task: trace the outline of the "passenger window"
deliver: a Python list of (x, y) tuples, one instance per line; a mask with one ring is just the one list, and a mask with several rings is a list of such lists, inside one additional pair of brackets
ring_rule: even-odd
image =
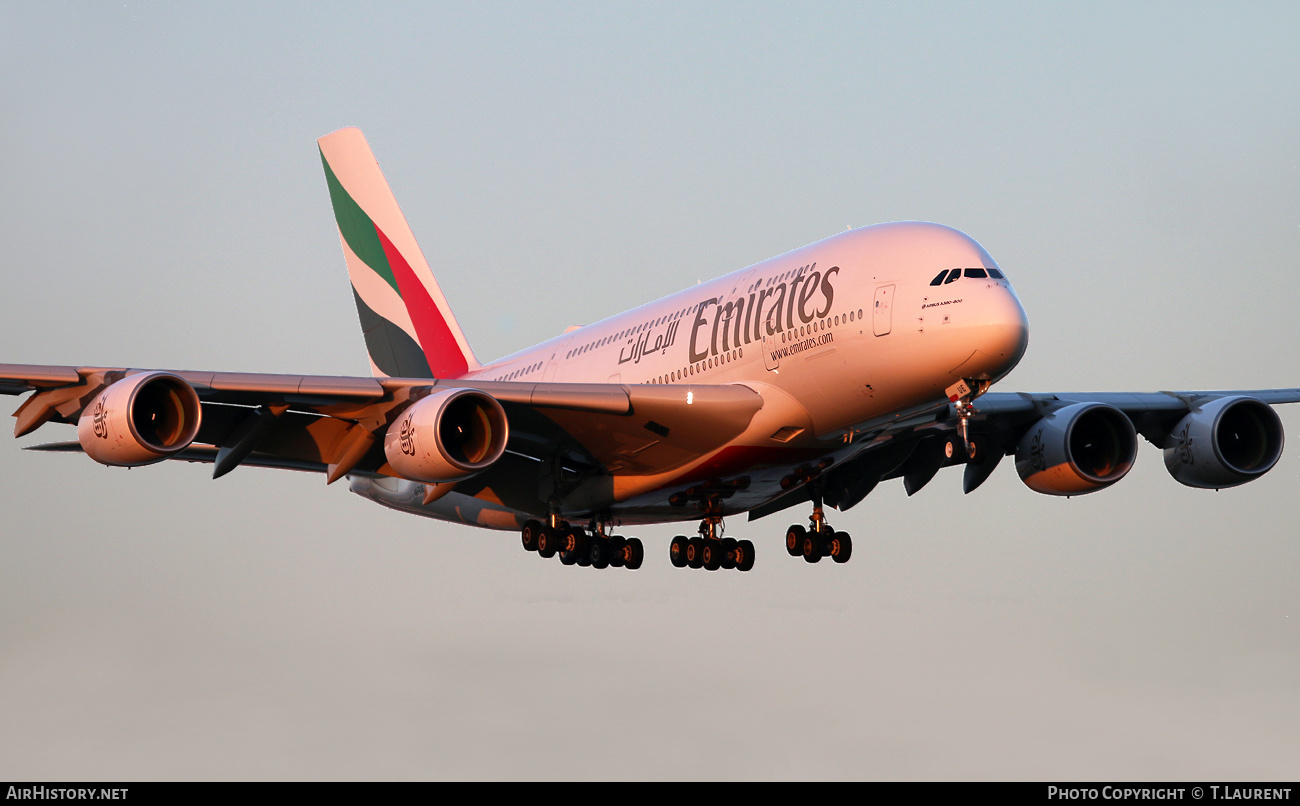
[(938, 274), (930, 283), (931, 286), (937, 286), (942, 283), (944, 278), (949, 271), (945, 269)]
[(966, 278), (986, 278), (987, 274), (986, 270), (982, 268), (967, 268), (963, 270)]

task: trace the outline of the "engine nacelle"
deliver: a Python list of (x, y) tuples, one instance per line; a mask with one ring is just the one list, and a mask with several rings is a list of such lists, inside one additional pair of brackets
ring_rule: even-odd
[(504, 410), (498, 401), (481, 391), (470, 389), (447, 389), (437, 391), (413, 404), (386, 431), (383, 448), (390, 466), (405, 479), (436, 483), (466, 479), (493, 464), (504, 452), (508, 436), (508, 424)]
[(111, 385), (97, 396), (83, 411), (78, 422), (78, 440), (86, 454), (96, 461), (107, 465), (129, 467), (146, 465), (161, 461), (189, 446), (197, 436), (201, 420), (201, 404), (193, 387), (176, 375), (164, 372), (149, 372), (129, 376)]
[(1217, 398), (1185, 416), (1171, 432), (1164, 454), (1166, 469), (1178, 482), (1191, 487), (1219, 489), (1236, 486), (1256, 479), (1271, 469), (1281, 456), (1284, 440), (1283, 427), (1277, 413), (1268, 405), (1254, 398), (1242, 396)]
[(1053, 495), (1081, 495), (1107, 487), (1123, 478), (1131, 468), (1136, 457), (1137, 437), (1131, 421), (1117, 408), (1102, 403), (1077, 403), (1065, 407), (1039, 420), (1023, 437), (1016, 450), (1016, 468), (1023, 482), (1037, 492)]

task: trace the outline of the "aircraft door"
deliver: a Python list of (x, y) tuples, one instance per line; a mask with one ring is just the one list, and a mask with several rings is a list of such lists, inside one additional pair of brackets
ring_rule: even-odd
[(878, 287), (875, 292), (873, 308), (873, 317), (874, 335), (879, 336), (890, 334), (892, 327), (892, 302), (895, 286), (891, 284)]
[(765, 334), (761, 343), (765, 368), (769, 371), (774, 371), (778, 369), (778, 356), (775, 336), (767, 334)]
[(542, 382), (553, 382), (558, 366), (563, 363), (567, 345), (572, 341), (573, 337), (571, 336), (563, 340), (554, 348), (545, 368), (543, 372)]

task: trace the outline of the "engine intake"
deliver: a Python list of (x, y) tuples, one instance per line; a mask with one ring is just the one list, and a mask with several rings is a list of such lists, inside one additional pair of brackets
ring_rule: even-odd
[(176, 375), (163, 372), (149, 372), (130, 376), (109, 386), (84, 409), (78, 421), (78, 439), (84, 451), (94, 460), (110, 466), (143, 466), (164, 460), (189, 446), (197, 436), (201, 420), (201, 404), (193, 387)]
[(475, 389), (446, 389), (434, 392), (406, 409), (385, 433), (384, 448), (389, 465), (402, 477), (410, 480), (435, 483), (462, 480), (476, 474), (497, 461), (504, 451), (508, 436), (508, 423), (503, 407), (493, 397)]
[(1242, 396), (1217, 398), (1185, 416), (1174, 428), (1166, 444), (1164, 458), (1167, 471), (1179, 482), (1190, 487), (1219, 489), (1236, 486), (1259, 478), (1276, 464), (1283, 450), (1284, 434), (1280, 418), (1270, 406), (1254, 398)]
[(1077, 403), (1065, 407), (1039, 420), (1022, 438), (1016, 450), (1016, 468), (1023, 482), (1037, 492), (1053, 495), (1081, 495), (1107, 487), (1123, 478), (1130, 470), (1136, 457), (1137, 441), (1135, 429), (1126, 415), (1115, 407), (1099, 403)]

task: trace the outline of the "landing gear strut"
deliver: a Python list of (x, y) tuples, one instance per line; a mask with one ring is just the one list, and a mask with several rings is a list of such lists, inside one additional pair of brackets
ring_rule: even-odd
[(973, 406), (973, 400), (985, 392), (990, 385), (990, 381), (961, 380), (944, 390), (957, 413), (957, 431), (969, 458), (973, 460), (976, 456), (976, 445), (969, 437), (969, 425), (971, 417), (976, 411)]

